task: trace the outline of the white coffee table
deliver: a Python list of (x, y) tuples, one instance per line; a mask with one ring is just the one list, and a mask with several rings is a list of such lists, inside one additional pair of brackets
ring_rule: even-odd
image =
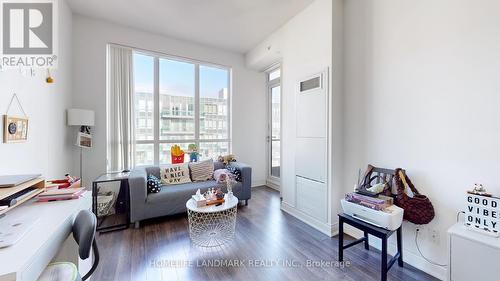
[(188, 211), (189, 229), (190, 238), (194, 244), (204, 247), (213, 247), (225, 244), (233, 239), (235, 230), (237, 210), (238, 198), (233, 195), (229, 198), (225, 198), (225, 202), (221, 205), (217, 206), (213, 205), (200, 207), (196, 207), (196, 203), (193, 198), (187, 201), (186, 206)]

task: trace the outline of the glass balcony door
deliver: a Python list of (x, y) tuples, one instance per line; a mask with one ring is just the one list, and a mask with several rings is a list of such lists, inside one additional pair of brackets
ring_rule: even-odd
[(268, 73), (268, 101), (269, 105), (268, 136), (268, 157), (269, 161), (268, 172), (268, 185), (279, 188), (281, 172), (281, 73), (280, 68), (276, 68)]
[(280, 178), (280, 168), (281, 164), (280, 160), (281, 134), (280, 135), (281, 119), (280, 111), (281, 105), (281, 87), (279, 85), (271, 88), (271, 133), (270, 131), (271, 139), (271, 147), (270, 145), (271, 153), (271, 177)]

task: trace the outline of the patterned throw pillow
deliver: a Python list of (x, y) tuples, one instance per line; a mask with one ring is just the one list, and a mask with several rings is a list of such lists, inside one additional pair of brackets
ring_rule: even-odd
[(184, 163), (182, 164), (174, 164), (162, 166), (160, 167), (161, 181), (162, 183), (167, 185), (176, 184), (180, 184), (192, 182), (191, 181), (189, 174), (189, 170), (188, 163)]
[(151, 193), (156, 193), (160, 192), (161, 188), (161, 183), (159, 179), (153, 175), (149, 175), (147, 179), (147, 190), (148, 194)]
[(241, 172), (238, 168), (231, 166), (226, 166), (226, 169), (231, 173), (234, 175), (236, 181), (241, 182), (242, 180)]
[(189, 163), (190, 173), (191, 171), (191, 177), (192, 181), (204, 181), (209, 180), (213, 178), (214, 168), (214, 164), (212, 159), (211, 159), (199, 162), (193, 162)]

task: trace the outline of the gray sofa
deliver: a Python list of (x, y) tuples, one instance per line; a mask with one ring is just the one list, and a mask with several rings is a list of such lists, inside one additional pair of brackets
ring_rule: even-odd
[[(225, 193), (227, 192), (225, 184), (217, 184), (215, 180), (163, 186), (159, 193), (152, 193), (148, 194), (146, 185), (147, 181), (147, 176), (152, 174), (160, 179), (160, 170), (158, 166), (140, 166), (131, 171), (129, 178), (130, 208), (130, 221), (139, 227), (139, 222), (145, 219), (169, 215), (186, 212), (186, 203), (199, 188), (202, 193), (213, 187), (221, 187)], [(228, 165), (236, 167), (241, 172), (242, 182), (237, 182), (233, 189), (233, 194), (240, 200), (244, 200), (246, 205), (251, 197), (251, 178), (252, 170), (250, 166), (239, 162), (232, 162)], [(224, 164), (215, 160), (214, 165), (215, 170), (224, 168)]]

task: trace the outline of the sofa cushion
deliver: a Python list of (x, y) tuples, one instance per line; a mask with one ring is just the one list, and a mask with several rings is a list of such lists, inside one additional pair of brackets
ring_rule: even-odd
[(225, 166), (223, 162), (215, 161), (214, 162), (214, 170), (223, 169), (225, 168)]
[(156, 193), (160, 192), (161, 188), (161, 183), (159, 179), (153, 175), (149, 175), (147, 179), (147, 192), (150, 193)]
[(218, 185), (215, 180), (208, 180), (210, 181), (198, 182), (194, 182), (182, 184), (164, 186), (159, 193), (148, 194), (147, 198), (147, 202), (150, 203), (167, 202), (164, 200), (168, 199), (177, 198), (177, 200), (184, 201), (184, 205), (190, 197), (196, 193), (197, 189), (200, 189), (202, 193), (211, 188), (217, 187)]
[[(228, 192), (225, 184), (217, 184), (215, 180), (208, 180), (210, 181), (199, 182), (195, 182), (183, 184), (173, 185), (169, 185), (164, 188), (163, 187), (159, 193), (154, 193), (148, 194), (147, 198), (147, 202), (153, 204), (169, 204), (178, 206), (179, 205), (185, 207), (186, 202), (195, 194), (199, 188), (202, 194), (210, 188), (215, 188), (220, 187), (224, 192)], [(237, 182), (233, 187), (233, 193), (236, 197), (241, 192), (242, 184)]]
[(159, 166), (143, 166), (145, 170), (147, 175), (153, 175), (159, 179), (161, 180), (161, 177), (160, 170)]
[(163, 184), (168, 185), (188, 183), (192, 182), (191, 181), (189, 173), (189, 168), (187, 163), (183, 164), (177, 164), (165, 165), (160, 167), (161, 180)]
[(227, 180), (231, 178), (234, 178), (233, 174), (228, 171), (230, 170), (224, 169), (219, 169), (214, 171), (214, 180), (216, 180), (218, 184), (219, 183), (226, 183)]
[(193, 182), (200, 181), (204, 181), (209, 180), (213, 178), (214, 168), (214, 163), (212, 159), (211, 159), (199, 162), (193, 162), (189, 163), (189, 167), (191, 175), (191, 178)]
[(231, 166), (228, 165), (226, 169), (232, 174), (234, 175), (234, 179), (239, 182), (243, 181), (242, 180), (242, 176), (241, 172), (237, 167)]

